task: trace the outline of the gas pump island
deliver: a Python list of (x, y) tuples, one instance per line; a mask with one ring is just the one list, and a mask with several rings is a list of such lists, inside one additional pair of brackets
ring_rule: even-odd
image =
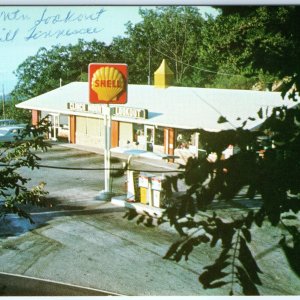
[(105, 143), (104, 152), (104, 190), (102, 190), (97, 198), (101, 200), (110, 200), (113, 195), (111, 188), (110, 167), (111, 132), (111, 109), (110, 104), (123, 104), (127, 103), (127, 78), (128, 74), (127, 69), (128, 69), (126, 64), (121, 64), (91, 63), (89, 66), (89, 102), (93, 104), (106, 104), (103, 110), (104, 116)]

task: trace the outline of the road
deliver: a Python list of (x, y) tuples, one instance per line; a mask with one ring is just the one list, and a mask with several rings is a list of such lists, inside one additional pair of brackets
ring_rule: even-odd
[[(207, 245), (195, 248), (188, 261), (173, 262), (162, 258), (171, 245), (178, 237), (174, 230), (166, 225), (159, 227), (149, 228), (124, 218), (126, 209), (95, 199), (99, 191), (103, 189), (103, 174), (99, 171), (60, 170), (42, 168), (34, 171), (22, 170), (33, 179), (31, 184), (35, 184), (42, 180), (46, 182), (49, 195), (56, 203), (55, 207), (42, 209), (34, 208), (31, 213), (36, 224), (32, 224), (15, 216), (10, 216), (0, 223), (1, 236), (0, 243), (0, 271), (39, 278), (111, 292), (123, 295), (148, 296), (165, 296), (228, 295), (229, 289), (203, 289), (198, 280), (199, 275), (205, 266), (211, 264), (218, 254)], [(263, 295), (300, 295), (300, 280), (289, 271), (288, 264), (276, 242), (280, 238), (281, 232), (269, 226), (262, 230), (258, 230), (258, 240), (253, 244), (258, 261), (264, 272), (261, 276), (264, 285), (258, 288)], [(103, 158), (97, 154), (59, 146), (56, 146), (48, 152), (40, 154), (42, 164), (71, 167), (103, 167)], [(124, 192), (125, 177), (114, 179), (113, 188), (114, 192)], [(226, 212), (227, 207), (222, 207), (222, 213)], [(141, 167), (146, 167), (145, 163), (137, 165)], [(274, 273), (274, 265), (279, 266)]]

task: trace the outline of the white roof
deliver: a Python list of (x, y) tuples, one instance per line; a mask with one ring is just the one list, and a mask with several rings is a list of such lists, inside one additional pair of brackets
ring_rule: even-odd
[[(289, 108), (296, 105), (292, 100), (283, 100), (280, 92), (257, 91), (247, 90), (213, 89), (204, 88), (176, 87), (160, 88), (149, 85), (128, 85), (128, 86), (128, 99), (126, 104), (121, 106), (146, 109), (148, 110), (148, 118), (143, 120), (121, 117), (113, 117), (114, 120), (141, 123), (160, 126), (189, 129), (202, 128), (206, 130), (216, 131), (237, 128), (249, 117), (255, 118), (255, 121), (248, 121), (244, 129), (253, 129), (263, 122), (257, 114), (261, 106), (265, 112), (267, 107), (270, 115), (273, 107), (285, 105)], [(86, 112), (74, 112), (67, 109), (67, 102), (89, 103), (88, 83), (84, 82), (73, 82), (23, 102), (16, 106), (20, 108), (38, 110), (55, 113), (81, 115), (101, 118), (102, 116)], [(218, 120), (220, 116), (225, 117), (229, 122), (219, 124)]]

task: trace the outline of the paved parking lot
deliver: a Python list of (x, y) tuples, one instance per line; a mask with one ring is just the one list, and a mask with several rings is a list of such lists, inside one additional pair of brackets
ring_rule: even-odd
[[(103, 202), (95, 199), (99, 191), (103, 189), (102, 173), (98, 171), (60, 170), (43, 168), (34, 171), (24, 170), (32, 179), (32, 185), (44, 179), (50, 197), (57, 200), (57, 205), (50, 209), (34, 210), (32, 217), (36, 223), (31, 226), (26, 220), (22, 220), (15, 216), (10, 216), (1, 224), (0, 255), (0, 271), (46, 279), (108, 291), (124, 295), (136, 295), (140, 296), (153, 295), (187, 295), (191, 296), (202, 295), (228, 295), (228, 289), (204, 290), (198, 281), (198, 277), (205, 266), (209, 264), (217, 257), (217, 253), (212, 250), (209, 245), (203, 245), (195, 250), (188, 261), (176, 262), (162, 259), (172, 242), (178, 238), (177, 234), (167, 225), (151, 229), (124, 218), (125, 210), (108, 202)], [(276, 242), (281, 238), (281, 230), (266, 225), (263, 230), (257, 230), (256, 240), (251, 244), (260, 265), (264, 272), (261, 276), (263, 286), (258, 288), (262, 295), (300, 295), (300, 279), (290, 271), (287, 262)], [(41, 163), (54, 166), (99, 167), (103, 166), (103, 159), (99, 154), (55, 145), (49, 152), (41, 153)], [(235, 207), (223, 203), (217, 207), (222, 214), (246, 211), (248, 206), (259, 205), (254, 202), (242, 202)], [(113, 181), (113, 191), (124, 192), (125, 177), (121, 177)], [(163, 167), (158, 164), (157, 168)]]

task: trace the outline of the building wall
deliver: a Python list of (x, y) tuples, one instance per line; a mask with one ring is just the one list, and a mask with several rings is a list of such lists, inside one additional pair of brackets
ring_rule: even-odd
[(114, 148), (119, 146), (119, 127), (120, 129), (119, 122), (117, 121), (112, 121), (111, 126), (111, 147)]
[(32, 110), (32, 125), (37, 125), (40, 119), (40, 111), (36, 110)]
[(170, 155), (174, 155), (175, 141), (175, 129), (173, 128), (165, 128), (164, 131), (164, 150), (166, 154)]
[(77, 143), (76, 142), (76, 116), (72, 115), (70, 115), (69, 118), (69, 131), (70, 129), (69, 136), (69, 142), (73, 144)]

